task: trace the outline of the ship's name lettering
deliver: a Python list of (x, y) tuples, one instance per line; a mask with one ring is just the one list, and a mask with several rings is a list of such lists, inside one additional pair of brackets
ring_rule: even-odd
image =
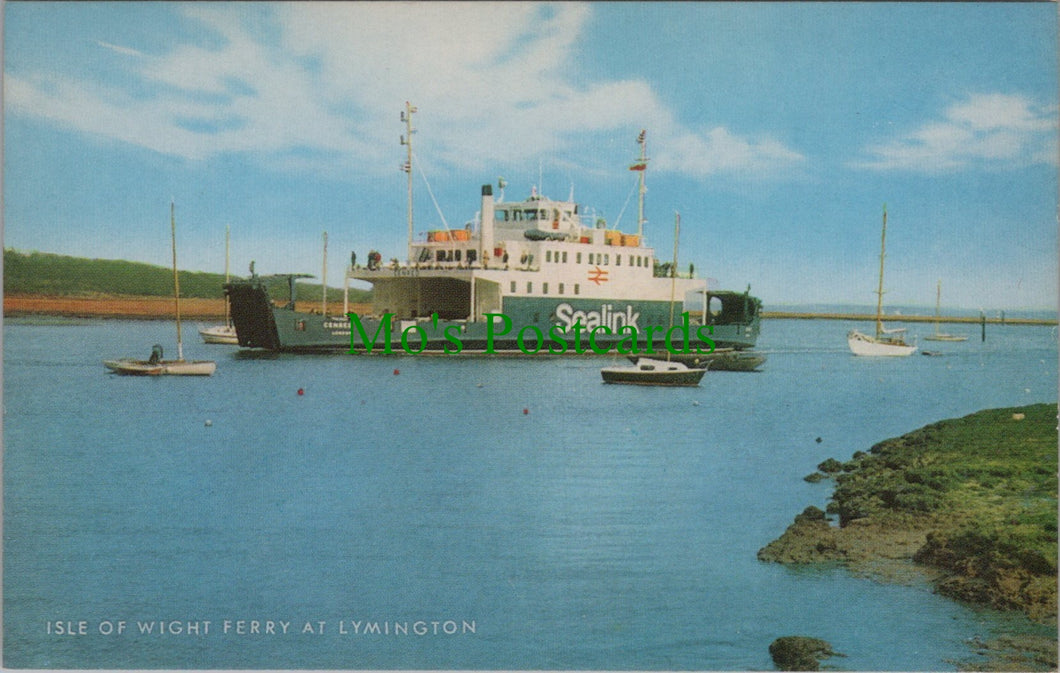
[(641, 313), (633, 311), (632, 306), (627, 305), (624, 311), (620, 310), (616, 311), (611, 304), (603, 304), (599, 311), (594, 310), (588, 311), (576, 310), (570, 303), (561, 303), (556, 308), (555, 313), (558, 319), (567, 329), (571, 329), (575, 324), (580, 324), (586, 329), (590, 330), (603, 325), (616, 334), (624, 325), (639, 329), (638, 321)]

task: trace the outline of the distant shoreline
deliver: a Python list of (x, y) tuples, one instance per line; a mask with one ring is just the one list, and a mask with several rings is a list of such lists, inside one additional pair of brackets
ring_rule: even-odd
[[(35, 316), (39, 315), (90, 318), (170, 319), (174, 316), (173, 297), (153, 296), (97, 296), (87, 297), (31, 295), (5, 295), (3, 301), (4, 317)], [(224, 317), (224, 299), (184, 298), (181, 302), (182, 317), (191, 320), (218, 320)], [(834, 320), (869, 322), (876, 320), (874, 315), (862, 313), (763, 311), (762, 316), (764, 320), (781, 319)], [(1034, 325), (1057, 326), (1057, 320), (1026, 318), (1003, 318), (986, 317), (987, 324)], [(902, 315), (886, 315), (888, 323), (905, 322), (931, 323), (935, 321), (934, 316)], [(940, 316), (939, 321), (943, 323), (979, 324), (979, 316)], [(297, 307), (299, 311), (314, 312), (320, 311), (320, 301), (298, 301)], [(365, 303), (351, 303), (349, 309), (361, 315), (371, 312), (370, 305)], [(338, 315), (343, 312), (342, 302), (328, 302), (328, 314)]]
[[(804, 312), (772, 311), (763, 311), (762, 315), (763, 319), (813, 319), (826, 320), (875, 321), (875, 315), (862, 313)], [(1029, 318), (995, 317), (985, 317), (986, 324), (1041, 325), (1049, 326), (1057, 325), (1057, 320)], [(892, 315), (888, 314), (883, 317), (889, 323), (905, 322), (932, 323), (937, 319), (933, 316), (909, 315)], [(941, 323), (952, 323), (979, 324), (982, 319), (978, 316), (940, 316), (937, 320)]]

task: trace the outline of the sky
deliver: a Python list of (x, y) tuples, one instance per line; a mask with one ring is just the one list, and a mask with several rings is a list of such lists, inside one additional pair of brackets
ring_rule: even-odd
[(506, 181), (505, 197), (521, 201), (535, 188), (556, 199), (570, 196), (623, 231), (636, 231), (636, 136), (647, 131), (646, 239), (664, 260), (672, 255), (675, 212), (681, 215), (680, 260), (725, 289), (751, 289), (767, 307), (816, 303), (874, 305), (883, 208), (888, 210), (885, 304), (932, 306), (941, 280), (943, 306), (973, 309), (1056, 309), (1058, 281), (1058, 15), (1055, 3), (657, 3), (61, 2), (15, 1), (3, 5), (3, 235), (5, 248), (170, 265), (170, 201), (176, 203), (180, 267), (223, 272), (225, 228), (230, 228), (232, 273), (244, 275), (252, 259), (258, 273), (321, 273), (324, 231), (328, 241), (328, 284), (340, 287), (350, 251), (405, 258), (407, 230), (402, 111), (407, 100), (414, 105), (414, 211), (417, 234), (474, 219), (482, 185)]

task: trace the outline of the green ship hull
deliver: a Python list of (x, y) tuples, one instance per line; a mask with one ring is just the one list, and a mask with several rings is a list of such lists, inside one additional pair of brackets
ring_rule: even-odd
[(488, 354), (611, 355), (679, 353), (706, 355), (717, 349), (745, 349), (754, 347), (759, 333), (761, 302), (747, 293), (715, 292), (706, 295), (713, 311), (666, 301), (522, 297), (505, 297), (500, 310), (481, 320), (447, 319), (434, 314), (420, 317), (364, 316), (325, 315), (295, 311), (291, 301), (285, 306), (275, 306), (262, 282), (252, 280), (226, 284), (226, 293), (231, 303), (232, 317), (242, 347), (285, 352), (315, 352), (340, 351), (356, 354)]

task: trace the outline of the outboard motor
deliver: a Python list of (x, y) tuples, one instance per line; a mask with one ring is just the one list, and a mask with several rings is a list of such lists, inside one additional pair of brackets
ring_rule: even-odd
[(152, 346), (151, 355), (149, 359), (149, 364), (157, 364), (161, 362), (163, 358), (163, 350), (162, 345), (156, 344)]

